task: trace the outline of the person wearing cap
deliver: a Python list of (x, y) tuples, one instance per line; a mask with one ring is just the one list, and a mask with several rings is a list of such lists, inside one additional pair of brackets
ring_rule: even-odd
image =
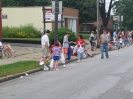
[(50, 44), (49, 41), (49, 37), (48, 37), (50, 33), (50, 31), (48, 29), (45, 34), (41, 37), (41, 42), (43, 55), (44, 61), (44, 70), (49, 70), (49, 69), (46, 65), (47, 60), (49, 56), (49, 48)]
[(105, 54), (106, 58), (109, 58), (108, 51), (108, 43), (110, 40), (110, 39), (109, 35), (108, 35), (106, 30), (103, 30), (103, 35), (102, 33), (99, 39), (99, 43), (101, 50), (101, 59), (105, 58), (104, 57), (104, 52), (105, 50)]

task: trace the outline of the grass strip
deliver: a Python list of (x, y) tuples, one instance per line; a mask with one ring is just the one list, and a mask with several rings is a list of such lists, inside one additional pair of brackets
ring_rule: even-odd
[(80, 34), (82, 35), (84, 39), (89, 39), (90, 35), (91, 34)]
[(11, 63), (13, 64), (4, 65), (0, 66), (0, 77), (4, 77), (9, 75), (13, 75), (19, 73), (25, 72), (29, 70), (40, 68), (39, 63), (38, 61), (19, 61), (21, 62)]
[(4, 40), (22, 40), (35, 41), (41, 41), (41, 37), (39, 38), (1, 38)]

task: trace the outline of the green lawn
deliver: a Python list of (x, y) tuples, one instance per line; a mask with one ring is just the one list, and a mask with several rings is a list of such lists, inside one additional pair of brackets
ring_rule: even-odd
[(4, 65), (0, 66), (0, 77), (8, 76), (9, 75), (13, 75), (19, 73), (26, 72), (26, 71), (38, 68), (40, 68), (39, 63), (38, 61), (20, 61), (22, 62), (11, 63), (13, 64)]
[(36, 41), (41, 41), (41, 37), (39, 38), (1, 38), (4, 40), (23, 40)]
[(82, 35), (84, 39), (89, 39), (90, 35), (91, 34), (80, 34)]

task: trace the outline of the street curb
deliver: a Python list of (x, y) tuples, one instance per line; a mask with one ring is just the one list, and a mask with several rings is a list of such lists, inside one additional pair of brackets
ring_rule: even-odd
[[(21, 76), (25, 76), (26, 72), (28, 74), (30, 74), (41, 71), (43, 70), (40, 68), (36, 68), (38, 69), (35, 69), (24, 72), (13, 75), (8, 75), (10, 76), (0, 78), (0, 83), (10, 80), (21, 77)], [(66, 64), (70, 63), (74, 61), (78, 60), (78, 58), (74, 58), (76, 59), (69, 60), (64, 64)], [(98, 53), (93, 53), (95, 54), (91, 54), (94, 56), (100, 54)], [(62, 65), (62, 63), (58, 64), (61, 65)]]
[(0, 83), (3, 82), (16, 78), (20, 77), (21, 76), (25, 76), (26, 72), (28, 74), (34, 73), (42, 70), (40, 69), (42, 68), (38, 68), (36, 69), (35, 69), (24, 72), (13, 75), (8, 75), (10, 76), (0, 78)]

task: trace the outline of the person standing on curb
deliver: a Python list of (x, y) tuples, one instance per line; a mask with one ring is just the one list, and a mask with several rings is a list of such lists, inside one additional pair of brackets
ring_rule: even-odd
[(108, 51), (108, 43), (110, 40), (109, 36), (108, 35), (106, 30), (103, 30), (103, 35), (102, 33), (99, 40), (99, 44), (101, 49), (101, 59), (105, 58), (104, 57), (104, 50), (105, 52), (106, 58), (109, 58)]
[(113, 40), (115, 44), (117, 37), (118, 39), (117, 31), (114, 31), (113, 36)]
[(69, 38), (69, 33), (66, 33), (63, 39), (63, 50), (65, 59), (67, 59), (68, 49), (69, 45), (68, 36)]
[(95, 42), (96, 38), (94, 34), (94, 31), (92, 31), (90, 36), (89, 40), (91, 44), (91, 51), (94, 51), (94, 46), (97, 44)]
[(50, 33), (50, 31), (48, 29), (45, 34), (41, 37), (41, 42), (43, 55), (44, 61), (44, 68), (42, 69), (46, 70), (50, 70), (49, 69), (46, 65), (47, 59), (49, 56), (49, 45), (50, 47), (49, 41), (49, 37), (48, 37)]
[(55, 45), (52, 50), (53, 51), (53, 55), (54, 65), (54, 70), (59, 70), (58, 65), (58, 61), (60, 60), (61, 48), (59, 47), (59, 43), (57, 42), (56, 41)]

